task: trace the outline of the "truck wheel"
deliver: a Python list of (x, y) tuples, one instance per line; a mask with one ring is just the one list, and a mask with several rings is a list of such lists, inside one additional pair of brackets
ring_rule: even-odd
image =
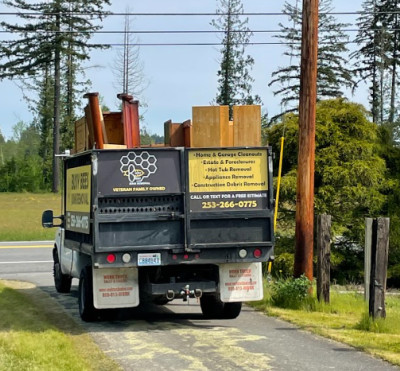
[(53, 267), (53, 272), (55, 287), (58, 293), (69, 293), (71, 288), (72, 281), (72, 277), (68, 275), (63, 274), (61, 270), (61, 266), (56, 249), (54, 249), (53, 254), (53, 258), (54, 262)]
[(87, 322), (91, 322), (95, 320), (97, 316), (96, 317), (97, 312), (94, 307), (93, 298), (93, 293), (92, 276), (91, 267), (84, 267), (81, 272), (79, 282), (79, 294), (78, 298), (79, 308), (79, 313), (82, 320)]
[(225, 303), (220, 300), (216, 295), (205, 295), (200, 298), (200, 303), (203, 315), (209, 319), (232, 319), (236, 318), (241, 313), (242, 302)]
[(230, 303), (224, 303), (223, 315), (222, 318), (227, 319), (233, 319), (238, 317), (241, 311), (242, 306), (242, 302), (234, 302)]
[(221, 318), (223, 314), (224, 307), (224, 303), (218, 299), (216, 295), (203, 295), (200, 299), (200, 304), (202, 312), (204, 316), (205, 317), (209, 319), (214, 319)]

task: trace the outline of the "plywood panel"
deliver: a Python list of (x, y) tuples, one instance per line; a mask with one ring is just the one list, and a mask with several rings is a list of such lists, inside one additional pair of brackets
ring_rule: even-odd
[(261, 106), (257, 105), (251, 105), (247, 106), (233, 106), (234, 138), (234, 146), (261, 146)]
[(85, 111), (85, 115), (87, 127), (89, 135), (89, 148), (93, 148), (95, 140), (94, 139), (94, 132), (92, 118), (91, 111), (89, 105), (86, 105), (84, 111)]
[(192, 145), (192, 125), (191, 120), (187, 120), (181, 125), (183, 125), (184, 135), (184, 143), (185, 147), (191, 147)]
[(102, 111), (100, 104), (98, 107), (99, 111), (99, 114), (101, 126), (103, 137), (103, 142), (106, 143), (110, 143), (108, 138), (107, 133), (105, 126), (104, 119)]
[(178, 123), (172, 123), (170, 119), (169, 121), (165, 122), (164, 125), (164, 141), (167, 146), (176, 147), (180, 147), (184, 146), (184, 132), (182, 124)]
[(192, 107), (192, 136), (191, 141), (192, 147), (219, 147), (228, 145), (229, 121), (229, 111), (228, 106), (207, 106), (203, 107)]
[(124, 144), (124, 136), (123, 125), (121, 116), (121, 112), (104, 112), (103, 115), (104, 120), (104, 124), (108, 140), (108, 143), (113, 144), (117, 144), (121, 145)]
[(164, 142), (165, 146), (170, 146), (170, 126), (172, 122), (173, 121), (169, 120), (165, 122), (164, 123)]
[(75, 153), (83, 152), (89, 148), (89, 136), (87, 128), (85, 116), (75, 122), (75, 144), (74, 149)]

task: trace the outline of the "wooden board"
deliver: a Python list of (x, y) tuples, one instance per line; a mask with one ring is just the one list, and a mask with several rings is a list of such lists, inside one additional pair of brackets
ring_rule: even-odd
[(86, 123), (89, 135), (89, 148), (92, 148), (94, 144), (95, 141), (94, 136), (94, 132), (92, 120), (92, 117), (89, 105), (87, 105), (84, 110), (85, 112)]
[(233, 129), (234, 133), (233, 144), (235, 146), (261, 146), (261, 106), (257, 105), (251, 105), (247, 106), (233, 106), (233, 123), (234, 121)]
[(228, 145), (229, 131), (229, 106), (206, 106), (204, 107), (192, 107), (192, 136), (191, 141), (192, 147), (224, 147)]
[(126, 149), (127, 147), (128, 146), (121, 144), (123, 145), (117, 144), (109, 144), (105, 143), (104, 145), (104, 149)]
[(103, 112), (104, 123), (105, 129), (109, 145), (110, 144), (115, 144), (124, 145), (124, 136), (121, 112)]
[(182, 122), (184, 133), (184, 143), (185, 147), (191, 147), (192, 145), (192, 127), (191, 120), (188, 120), (183, 123)]
[(89, 147), (89, 136), (87, 128), (85, 116), (75, 122), (75, 139), (74, 152), (77, 153), (82, 152), (88, 149)]
[(99, 111), (99, 114), (101, 126), (102, 129), (103, 139), (104, 144), (109, 143), (110, 143), (108, 138), (107, 133), (105, 126), (104, 119), (102, 111), (100, 104), (98, 107)]
[(164, 123), (164, 142), (166, 146), (177, 147), (185, 146), (184, 145), (184, 133), (182, 124), (178, 123), (174, 123), (170, 120)]

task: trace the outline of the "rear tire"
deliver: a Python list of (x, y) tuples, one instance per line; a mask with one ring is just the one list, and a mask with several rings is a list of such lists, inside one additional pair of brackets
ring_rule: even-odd
[(217, 295), (203, 295), (200, 299), (200, 304), (202, 312), (205, 318), (210, 319), (232, 319), (236, 318), (241, 313), (242, 302), (225, 303), (221, 301)]
[(222, 318), (223, 313), (224, 303), (219, 300), (216, 295), (203, 295), (200, 299), (200, 304), (202, 312), (205, 318), (212, 319)]
[(226, 319), (233, 319), (238, 317), (241, 311), (242, 306), (242, 302), (233, 302), (231, 303), (224, 303), (223, 318)]
[(56, 248), (54, 248), (53, 253), (53, 258), (54, 262), (53, 269), (54, 282), (55, 286), (57, 292), (62, 293), (69, 293), (71, 289), (72, 279), (73, 278), (68, 275), (63, 274), (61, 270), (61, 266)]
[(94, 306), (93, 297), (92, 272), (91, 267), (86, 267), (81, 270), (79, 285), (79, 294), (78, 299), (79, 309), (79, 313), (82, 320), (87, 322), (91, 322), (97, 319), (97, 311)]

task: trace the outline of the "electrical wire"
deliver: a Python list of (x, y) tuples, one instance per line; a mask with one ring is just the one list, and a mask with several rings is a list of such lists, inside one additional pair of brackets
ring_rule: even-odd
[[(133, 34), (209, 34), (226, 33), (226, 31), (214, 30), (139, 30), (135, 31), (133, 30), (129, 31), (117, 30), (100, 30), (96, 31), (89, 31), (79, 32), (82, 34), (126, 34), (124, 33)], [(44, 32), (50, 34), (76, 34), (78, 31), (64, 30), (59, 31), (51, 30), (30, 30), (22, 32), (25, 34), (40, 32)], [(283, 30), (232, 30), (229, 32), (236, 33), (251, 33), (255, 34), (266, 33), (281, 33)], [(3, 33), (16, 34), (21, 33), (18, 31), (0, 30), (0, 34)], [(354, 28), (355, 29), (342, 29), (341, 32), (357, 32), (363, 30)], [(400, 28), (392, 28), (390, 29), (385, 29), (385, 31), (400, 31)], [(364, 29), (364, 31), (379, 31), (382, 29)], [(332, 32), (329, 30), (319, 29), (319, 32)], [(299, 26), (297, 31), (301, 32), (301, 28)], [(297, 28), (293, 28), (294, 30)]]
[[(0, 15), (10, 15), (17, 16), (21, 15), (26, 16), (43, 16), (66, 15), (78, 15), (101, 16), (135, 16), (133, 17), (142, 16), (218, 16), (226, 16), (229, 14), (227, 13), (207, 12), (203, 13), (154, 13), (148, 12), (142, 13), (120, 12), (117, 13), (113, 12), (109, 12), (105, 11), (104, 13), (94, 12), (88, 13), (90, 12), (0, 12)], [(286, 16), (290, 14), (282, 12), (247, 12), (245, 13), (231, 13), (228, 15), (235, 16)], [(322, 12), (318, 14), (335, 15), (352, 15), (369, 14), (364, 12), (328, 12), (322, 13)], [(390, 14), (394, 14), (391, 11)]]
[[(9, 16), (44, 16), (67, 15), (71, 15), (76, 16), (76, 15), (102, 17), (107, 16), (131, 16), (135, 17), (142, 16), (215, 16), (227, 16), (229, 13), (218, 13), (214, 12), (198, 13), (155, 13), (145, 12), (141, 13), (119, 12), (118, 13), (105, 11), (104, 13), (94, 12), (88, 13), (90, 12), (0, 12), (0, 15)], [(383, 14), (400, 14), (400, 12), (393, 12), (389, 11), (385, 12), (375, 12), (353, 11), (351, 12), (320, 12), (319, 15), (360, 15)], [(246, 12), (242, 13), (230, 13), (231, 16), (289, 16), (291, 13), (277, 12)]]
[[(160, 46), (223, 46), (225, 43), (208, 42), (204, 42), (178, 43), (131, 43), (127, 44), (121, 43), (94, 43), (86, 45), (89, 47), (97, 46), (112, 47), (119, 47), (130, 46), (134, 47), (136, 46), (140, 47), (155, 46), (157, 47)], [(246, 43), (235, 43), (238, 45), (250, 46), (273, 45), (295, 45), (300, 46), (301, 42), (286, 43), (284, 42), (250, 42)], [(0, 43), (9, 44), (15, 42), (15, 41), (2, 40)], [(342, 44), (353, 44), (358, 43), (355, 41), (346, 41)], [(320, 42), (319, 45), (327, 45), (331, 44), (331, 42)]]

